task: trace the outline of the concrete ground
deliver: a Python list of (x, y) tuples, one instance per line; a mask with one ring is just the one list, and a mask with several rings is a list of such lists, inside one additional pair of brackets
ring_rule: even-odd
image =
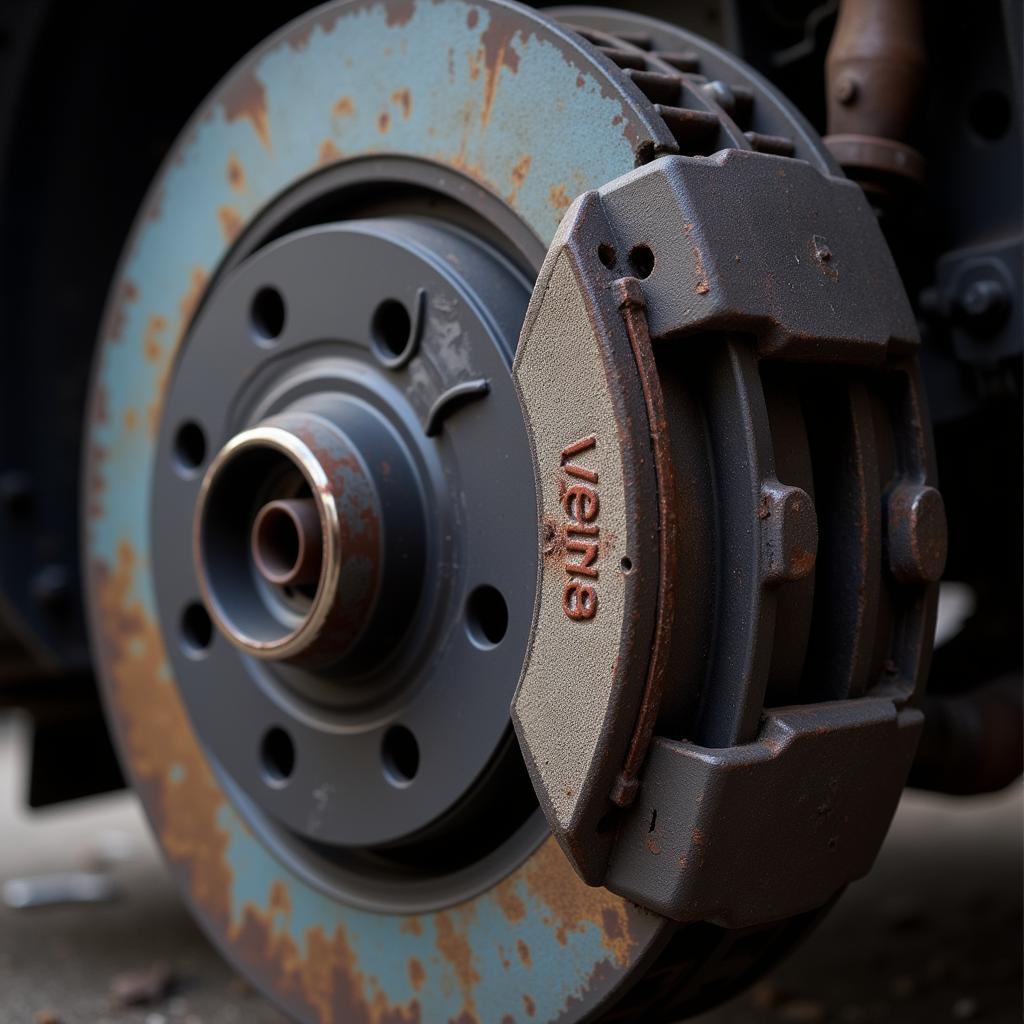
[[(964, 802), (918, 794), (906, 797), (873, 875), (854, 886), (804, 946), (752, 992), (701, 1018), (701, 1024), (813, 1024), (817, 1022), (927, 1024), (945, 1021), (1016, 1022), (1022, 1019), (1022, 789), (1016, 787), (998, 796)], [(284, 1024), (283, 1018), (240, 980), (200, 935), (175, 892), (144, 825), (138, 805), (130, 794), (118, 794), (32, 814), (21, 808), (24, 722), (0, 718), (0, 883), (21, 875), (106, 864), (121, 892), (112, 902), (26, 911), (0, 906), (0, 1024)], [(143, 1009), (114, 1009), (110, 994), (116, 975), (167, 963), (177, 983), (171, 993)]]

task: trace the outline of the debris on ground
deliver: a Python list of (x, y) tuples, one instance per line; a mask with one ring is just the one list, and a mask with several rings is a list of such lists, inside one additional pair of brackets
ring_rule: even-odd
[(149, 967), (116, 975), (111, 983), (110, 990), (111, 1001), (118, 1007), (147, 1006), (160, 1002), (168, 996), (175, 986), (176, 978), (173, 970), (167, 962), (159, 962)]
[(71, 872), (60, 872), (12, 878), (5, 881), (1, 889), (3, 902), (8, 908), (18, 910), (65, 904), (108, 902), (117, 896), (118, 888), (113, 878), (104, 872), (75, 871)]

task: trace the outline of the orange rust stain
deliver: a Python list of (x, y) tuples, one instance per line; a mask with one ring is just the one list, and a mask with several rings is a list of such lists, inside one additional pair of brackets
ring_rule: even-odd
[(412, 956), (409, 961), (408, 967), (410, 982), (414, 990), (420, 990), (426, 978), (426, 973), (421, 961)]
[(336, 117), (341, 117), (354, 116), (355, 112), (354, 103), (350, 96), (346, 95), (338, 99), (332, 107), (332, 114)]
[(165, 354), (169, 357), (160, 360), (161, 370), (154, 390), (155, 398), (147, 408), (148, 427), (150, 435), (155, 437), (158, 432), (162, 404), (173, 362), (173, 356), (188, 330), (208, 283), (208, 275), (204, 269), (197, 267), (192, 270), (188, 287), (179, 304), (178, 322), (171, 351)]
[(123, 418), (124, 429), (129, 432), (135, 430), (139, 424), (139, 416), (137, 411), (133, 408), (128, 408), (124, 411)]
[[(701, 251), (698, 245), (691, 240), (692, 250), (694, 261), (694, 271), (696, 279), (695, 290), (697, 294), (706, 295), (710, 290), (709, 279), (704, 265)], [(693, 223), (687, 223), (684, 227), (684, 232), (689, 239), (693, 230)]]
[(442, 912), (435, 915), (436, 943), (440, 954), (453, 968), (464, 1003), (463, 1011), (473, 1019), (475, 1012), (474, 989), (481, 979), (475, 967), (472, 949), (464, 931), (457, 928), (450, 913)]
[(232, 154), (228, 161), (227, 170), (227, 179), (230, 186), (235, 192), (244, 192), (246, 188), (246, 178), (244, 168), (236, 154)]
[(365, 993), (374, 987), (359, 967), (344, 928), (338, 927), (330, 937), (320, 927), (307, 930), (301, 950), (288, 932), (292, 906), (287, 886), (279, 879), (270, 885), (264, 911), (251, 902), (233, 910), (230, 901), (233, 874), (225, 859), (229, 839), (218, 820), (226, 801), (194, 736), (176, 688), (166, 675), (166, 654), (160, 632), (137, 599), (139, 560), (130, 543), (120, 542), (114, 566), (95, 561), (91, 568), (92, 588), (101, 624), (100, 648), (111, 690), (111, 700), (138, 789), (142, 792), (167, 855), (212, 927), (224, 937), (244, 963), (265, 979), (294, 1014), (329, 1024), (420, 1024), (423, 1015), (417, 1000), (393, 1006), (379, 989), (370, 998)]
[(471, 81), (477, 81), (481, 74), (483, 58), (483, 50), (468, 54), (469, 76)]
[(495, 887), (493, 894), (497, 904), (508, 921), (514, 923), (524, 920), (528, 911), (525, 904), (516, 891), (516, 882), (514, 877), (504, 880)]
[(148, 319), (143, 338), (143, 353), (148, 362), (159, 363), (163, 353), (163, 346), (159, 339), (166, 330), (168, 325), (166, 318), (158, 314), (154, 314)]
[(580, 883), (568, 861), (553, 838), (549, 838), (524, 866), (523, 872), (528, 888), (546, 908), (545, 923), (552, 927), (559, 942), (565, 946), (570, 932), (581, 932), (592, 926), (600, 930), (604, 947), (620, 967), (627, 966), (635, 941), (630, 927), (628, 903), (603, 888), (591, 888)]
[(517, 73), (519, 64), (519, 56), (512, 47), (512, 38), (519, 30), (510, 19), (500, 16), (495, 12), (481, 38), (486, 76), (483, 101), (480, 118), (481, 124), (486, 126), (489, 122), (499, 80), (502, 71), (505, 67), (512, 73)]
[(387, 112), (383, 112), (378, 116), (377, 123), (378, 131), (383, 134), (389, 130), (390, 124), (390, 116)]
[(391, 27), (400, 27), (408, 23), (412, 18), (415, 12), (415, 0), (391, 0), (386, 5), (386, 26)]
[(121, 339), (127, 318), (127, 307), (138, 300), (139, 292), (137, 287), (131, 280), (124, 280), (118, 289), (117, 296), (114, 302), (110, 316), (107, 334), (107, 339), (115, 342)]
[(403, 88), (395, 91), (391, 95), (391, 100), (400, 108), (403, 119), (407, 119), (411, 116), (412, 102), (411, 91), (407, 88)]
[[(183, 877), (193, 898), (217, 929), (226, 930), (230, 917), (231, 872), (224, 859), (229, 836), (218, 826), (218, 815), (225, 800), (194, 737), (176, 688), (166, 680), (166, 654), (159, 630), (136, 597), (138, 558), (132, 546), (123, 540), (117, 548), (115, 564), (94, 563), (90, 574), (100, 624), (100, 649), (111, 690), (110, 698), (120, 726), (124, 748), (134, 772), (136, 787), (142, 792), (167, 857)], [(167, 768), (178, 765), (180, 781), (171, 782)]]
[(241, 119), (248, 120), (265, 148), (272, 149), (272, 142), (270, 137), (266, 89), (252, 70), (228, 80), (223, 90), (223, 105), (225, 116), (229, 122)]
[(536, 1009), (534, 1000), (528, 995), (524, 994), (522, 997), (524, 1005), (524, 1009), (528, 1017), (532, 1017), (535, 1015)]
[(467, 26), (470, 30), (476, 28), (479, 20), (479, 13), (477, 9), (474, 8), (469, 11), (467, 18)]
[(551, 206), (560, 214), (567, 210), (572, 201), (564, 186), (558, 185), (551, 188), (549, 192), (548, 201)]
[(331, 139), (325, 139), (320, 146), (318, 154), (318, 166), (324, 166), (332, 164), (340, 160), (342, 156), (341, 152), (336, 145)]
[(423, 934), (423, 927), (419, 917), (412, 916), (404, 919), (401, 924), (400, 929), (403, 933), (419, 937)]
[(512, 199), (516, 196), (524, 183), (532, 163), (532, 156), (525, 154), (516, 162), (511, 171), (511, 176), (513, 184), (513, 192)]
[(532, 957), (528, 946), (521, 938), (517, 942), (517, 951), (521, 961), (526, 966), (531, 966), (532, 962)]
[(233, 243), (240, 233), (244, 223), (241, 213), (235, 208), (224, 204), (218, 210), (218, 218), (223, 236), (229, 244)]

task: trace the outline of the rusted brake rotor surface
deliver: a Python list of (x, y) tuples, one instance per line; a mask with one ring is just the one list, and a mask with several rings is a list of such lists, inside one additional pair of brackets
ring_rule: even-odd
[[(716, 766), (779, 765), (778, 750), (795, 750), (776, 787), (828, 760), (802, 734), (833, 729), (821, 700), (855, 698), (839, 724), (872, 733), (887, 791), (898, 792), (915, 725), (911, 710), (933, 604), (918, 564), (938, 558), (913, 522), (936, 519), (912, 359), (914, 337), (898, 298), (861, 323), (868, 257), (881, 254), (872, 282), (889, 294), (894, 278), (864, 203), (848, 191), (830, 223), (854, 219), (849, 250), (811, 231), (817, 206), (788, 231), (760, 224), (787, 260), (796, 235), (818, 291), (790, 317), (787, 304), (802, 278), (739, 293), (751, 252), (737, 247), (733, 269), (709, 243), (716, 195), (734, 211), (750, 167), (799, 201), (832, 183), (833, 166), (808, 128), (733, 59), (670, 27), (608, 12), (564, 10), (581, 35), (536, 12), (496, 0), (364, 0), (330, 4), (288, 26), (231, 72), (186, 128), (142, 208), (111, 293), (93, 384), (84, 495), (90, 622), (118, 744), (160, 841), (198, 918), (233, 962), (297, 1019), (312, 1021), (575, 1021), (619, 1007), (648, 1019), (685, 1012), (728, 995), (795, 938), (839, 884), (870, 861), (870, 842), (801, 900), (755, 899), (752, 918), (707, 900), (677, 841), (705, 791), (756, 803), (759, 781), (737, 797)], [(841, 405), (831, 437), (863, 486), (821, 473), (807, 424), (786, 421), (787, 396), (821, 389)], [(899, 587), (867, 640), (865, 602), (882, 592), (882, 491), (901, 478), (883, 535)], [(547, 687), (577, 686), (554, 705), (538, 699), (538, 652), (559, 646), (578, 655)], [(864, 600), (820, 602), (823, 551), (833, 580), (848, 561)], [(832, 633), (852, 637), (850, 651), (815, 656), (823, 684), (805, 685), (802, 652)], [(694, 393), (661, 338), (683, 343), (705, 337)], [(845, 510), (816, 549), (809, 537), (824, 485)], [(776, 382), (790, 357), (859, 367)], [(685, 791), (662, 758), (694, 759), (711, 767)], [(856, 327), (824, 329), (815, 314), (839, 279), (833, 300)], [(734, 835), (708, 877), (747, 871)], [(542, 751), (553, 725), (575, 740), (561, 766)], [(792, 623), (803, 632), (789, 661), (765, 639)], [(728, 471), (749, 482), (747, 500), (707, 487)], [(869, 422), (893, 455), (870, 467)], [(517, 684), (516, 719), (533, 787), (507, 716)], [(634, 862), (640, 818), (644, 850), (664, 868)], [(649, 801), (661, 792), (661, 829)]]

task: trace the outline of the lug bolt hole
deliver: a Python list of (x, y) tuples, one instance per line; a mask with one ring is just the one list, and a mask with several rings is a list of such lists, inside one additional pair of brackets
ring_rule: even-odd
[(381, 752), (384, 773), (388, 781), (396, 787), (404, 787), (412, 782), (418, 771), (420, 759), (419, 747), (415, 736), (407, 727), (396, 725), (388, 729), (383, 738)]
[(185, 609), (181, 621), (181, 635), (184, 648), (186, 653), (193, 657), (201, 657), (211, 645), (213, 638), (213, 626), (209, 615), (204, 606), (198, 602), (194, 602)]
[(273, 786), (283, 786), (293, 774), (296, 759), (294, 743), (291, 737), (283, 728), (273, 727), (266, 732), (260, 745), (260, 756), (266, 782)]
[(409, 312), (401, 302), (393, 299), (387, 299), (378, 306), (373, 316), (371, 327), (372, 340), (378, 357), (385, 365), (394, 366), (403, 362), (408, 355), (412, 340), (412, 323)]
[(605, 243), (601, 243), (598, 247), (598, 257), (601, 263), (608, 269), (613, 269), (615, 265), (617, 256), (615, 248), (609, 244)]
[(633, 246), (629, 253), (629, 264), (637, 277), (643, 279), (649, 277), (655, 266), (655, 257), (651, 248), (644, 244)]
[(180, 426), (175, 436), (174, 443), (174, 454), (179, 470), (186, 475), (191, 476), (201, 467), (205, 460), (207, 448), (206, 436), (199, 424), (193, 421), (187, 421)]
[(470, 595), (467, 605), (467, 624), (471, 637), (478, 646), (493, 647), (500, 643), (508, 629), (508, 611), (506, 602), (501, 592), (488, 584), (476, 588)]
[(633, 568), (632, 560), (627, 556), (623, 556), (620, 561), (620, 567), (623, 573), (627, 574), (631, 572)]
[(258, 291), (253, 300), (250, 313), (252, 328), (259, 342), (266, 344), (276, 341), (284, 330), (286, 315), (286, 308), (282, 295), (273, 287), (264, 287)]

